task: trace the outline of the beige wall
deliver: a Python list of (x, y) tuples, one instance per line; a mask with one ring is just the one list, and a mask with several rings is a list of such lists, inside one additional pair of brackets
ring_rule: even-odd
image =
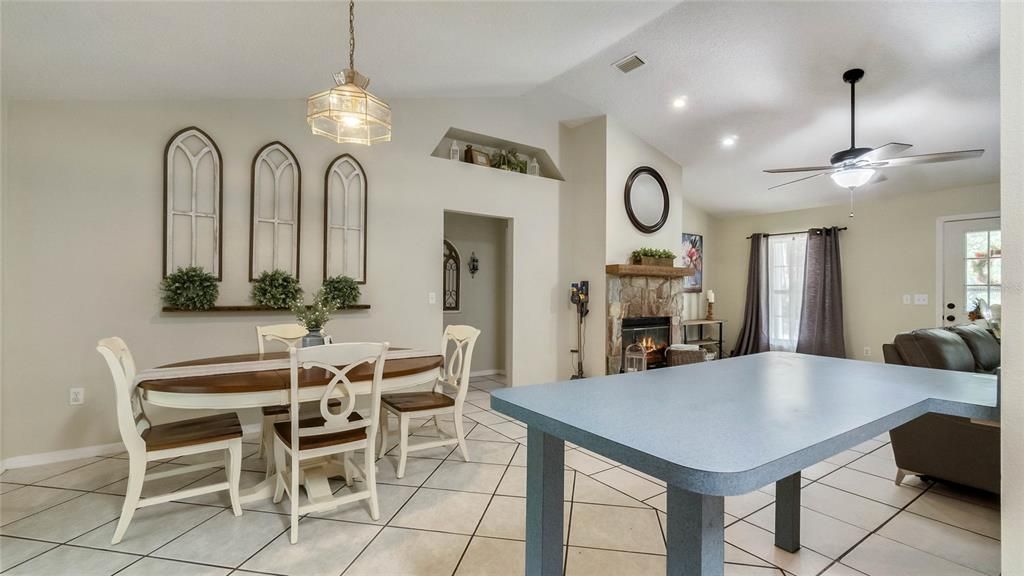
[[(467, 324), (482, 330), (475, 345), (471, 368), (472, 372), (505, 372), (505, 300), (506, 296), (505, 243), (507, 229), (506, 220), (449, 212), (444, 214), (444, 236), (459, 252), (461, 259), (461, 277), (460, 308), (459, 312), (444, 312), (444, 325)], [(468, 269), (469, 260), (473, 252), (480, 259), (480, 270), (475, 276), (471, 276)], [(439, 285), (438, 294), (442, 291)]]
[[(388, 339), (395, 345), (436, 348), (443, 321), (440, 302), (429, 304), (427, 295), (441, 286), (439, 259), (445, 209), (510, 218), (517, 233), (512, 247), (512, 332), (516, 350), (511, 369), (516, 385), (555, 380), (558, 313), (563, 308), (557, 257), (544, 257), (558, 241), (558, 182), (433, 158), (429, 154), (450, 125), (547, 148), (558, 162), (558, 123), (518, 100), (394, 100), (394, 142), (369, 148), (337, 145), (308, 133), (303, 101), (108, 102), (7, 102), (6, 138), (19, 144), (8, 148), (4, 214), (3, 457), (117, 442), (110, 377), (94, 347), (99, 337), (124, 336), (142, 368), (191, 357), (252, 351), (255, 324), (286, 321), (287, 314), (161, 314), (158, 287), (161, 274), (162, 155), (167, 139), (178, 129), (195, 123), (217, 141), (224, 157), (224, 273), (220, 303), (248, 303), (247, 275), (250, 168), (253, 154), (266, 142), (280, 139), (295, 152), (303, 172), (301, 280), (308, 294), (321, 280), (323, 173), (329, 161), (342, 152), (354, 153), (369, 174), (368, 281), (362, 301), (373, 305), (370, 311), (341, 313), (327, 328), (341, 339)], [(85, 387), (86, 405), (68, 407), (68, 387)]]
[[(607, 204), (606, 227), (608, 231), (606, 255), (606, 263), (626, 263), (633, 250), (642, 247), (664, 248), (672, 251), (678, 256), (682, 253), (681, 234), (685, 232), (704, 235), (705, 259), (706, 264), (716, 253), (707, 251), (710, 245), (714, 250), (713, 225), (714, 219), (705, 212), (687, 201), (685, 193), (685, 182), (681, 166), (647, 143), (625, 129), (614, 120), (609, 119), (607, 137), (608, 160), (607, 165)], [(668, 222), (662, 229), (652, 234), (645, 234), (635, 229), (629, 221), (625, 211), (624, 190), (626, 179), (635, 168), (646, 165), (655, 168), (665, 180), (669, 191), (670, 211)], [(696, 293), (686, 295), (684, 303), (686, 318), (702, 317), (705, 311), (702, 296)], [(703, 278), (703, 290), (714, 289), (713, 280), (714, 266), (705, 266)]]
[[(943, 216), (999, 210), (999, 184), (915, 194), (898, 194), (882, 199), (857, 203), (855, 218), (849, 218), (849, 206), (843, 205), (763, 215), (720, 219), (715, 227), (716, 315), (728, 321), (727, 349), (734, 347), (742, 322), (750, 241), (745, 238), (755, 232), (771, 233), (804, 230), (811, 227), (846, 226), (850, 229), (841, 233), (844, 308), (847, 354), (850, 358), (882, 361), (881, 347), (900, 331), (937, 325), (935, 301), (936, 271), (936, 220)], [(929, 294), (929, 305), (902, 304), (903, 294)], [(871, 357), (864, 357), (864, 347), (871, 347)]]
[[(605, 265), (611, 263), (626, 263), (632, 250), (643, 247), (664, 248), (681, 253), (681, 232), (704, 234), (706, 244), (712, 244), (713, 220), (704, 211), (686, 202), (681, 166), (625, 129), (612, 118), (599, 117), (574, 127), (561, 126), (562, 167), (567, 179), (561, 190), (561, 253), (565, 302), (560, 340), (563, 351), (575, 347), (574, 308), (568, 304), (568, 287), (572, 281), (587, 280), (591, 282), (591, 312), (587, 318), (585, 371), (589, 375), (600, 375), (606, 372), (605, 349), (607, 340)], [(665, 178), (670, 198), (670, 212), (666, 226), (652, 234), (644, 234), (634, 228), (626, 215), (623, 196), (625, 182), (631, 172), (639, 166), (652, 166)], [(684, 302), (686, 317), (693, 318), (704, 314), (701, 294), (688, 294)], [(568, 375), (571, 371), (569, 354), (559, 352), (560, 372)], [(709, 270), (705, 267), (704, 290), (711, 288)]]
[(562, 281), (556, 297), (560, 299), (559, 316), (559, 348), (557, 352), (560, 378), (568, 378), (573, 372), (575, 359), (568, 351), (576, 348), (576, 309), (569, 301), (570, 283), (586, 280), (590, 282), (591, 310), (586, 319), (585, 334), (585, 373), (589, 375), (604, 375), (605, 301), (604, 267), (605, 261), (605, 239), (608, 233), (605, 226), (606, 154), (606, 118), (599, 117), (574, 128), (560, 126), (561, 167), (566, 180), (560, 189), (560, 240), (559, 249)]
[(1002, 152), (1001, 173), (1003, 218), (1002, 222), (1004, 255), (1003, 274), (1003, 350), (1013, 352), (1003, 354), (1002, 395), (1001, 419), (1002, 423), (1002, 496), (1001, 531), (1003, 544), (1001, 569), (1003, 574), (1024, 574), (1024, 547), (1019, 545), (1024, 539), (1024, 410), (1024, 357), (1020, 352), (1024, 347), (1024, 236), (1024, 143), (1024, 4), (1017, 2), (1004, 2), (1002, 6), (1001, 31), (1001, 148)]

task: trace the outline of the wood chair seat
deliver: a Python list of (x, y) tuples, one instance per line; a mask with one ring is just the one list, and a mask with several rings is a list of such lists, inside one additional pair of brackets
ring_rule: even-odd
[(236, 413), (228, 413), (197, 418), (164, 424), (154, 425), (142, 432), (142, 437), (145, 442), (147, 451), (153, 451), (184, 447), (238, 438), (242, 438), (242, 428)]
[[(289, 411), (289, 405), (280, 405), (278, 406), (266, 406), (262, 408), (262, 412), (263, 416), (276, 416), (287, 415)], [(319, 410), (317, 407), (319, 403), (318, 400), (300, 403), (300, 410), (304, 412), (306, 409)], [(342, 404), (340, 399), (329, 399), (328, 402), (329, 407), (334, 408), (339, 408)]]
[(415, 393), (391, 394), (382, 396), (382, 402), (390, 408), (399, 413), (420, 411), (440, 408), (451, 407), (455, 405), (455, 400), (447, 395), (435, 392), (417, 392)]
[[(367, 439), (366, 428), (311, 436), (301, 437), (299, 443), (299, 451), (303, 451), (316, 449), (363, 440)], [(291, 448), (291, 421), (281, 421), (274, 424), (275, 433), (282, 441), (286, 447)], [(323, 426), (326, 422), (324, 418), (319, 416), (299, 420), (299, 429)], [(358, 413), (353, 412), (347, 418), (351, 422), (363, 419)]]

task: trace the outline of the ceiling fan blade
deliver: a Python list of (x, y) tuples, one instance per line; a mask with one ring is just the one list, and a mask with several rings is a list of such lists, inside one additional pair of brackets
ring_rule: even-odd
[(893, 158), (873, 162), (867, 165), (867, 167), (875, 168), (896, 167), (932, 163), (954, 161), (979, 157), (983, 154), (984, 149), (969, 150), (937, 153), (903, 157)]
[(913, 145), (902, 143), (891, 142), (882, 146), (875, 148), (859, 157), (857, 161), (865, 160), (871, 162), (879, 161), (885, 158), (894, 156), (903, 152)]
[(768, 188), (768, 190), (772, 190), (778, 188), (802, 181), (810, 179), (815, 177), (822, 176), (827, 174), (831, 174), (831, 170), (828, 172), (821, 172), (790, 181)]
[(766, 169), (762, 172), (771, 173), (781, 173), (804, 172), (813, 171), (832, 170), (834, 167), (830, 165), (828, 166), (798, 167), (794, 168), (772, 169)]

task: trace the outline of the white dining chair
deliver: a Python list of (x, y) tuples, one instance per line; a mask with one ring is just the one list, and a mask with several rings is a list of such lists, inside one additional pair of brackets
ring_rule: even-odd
[[(409, 452), (457, 444), (465, 461), (469, 461), (463, 422), (463, 409), (469, 386), (471, 363), (475, 343), (481, 331), (471, 326), (463, 325), (448, 325), (443, 333), (441, 351), (443, 362), (440, 375), (436, 380), (432, 391), (391, 394), (382, 396), (382, 403), (385, 413), (382, 419), (382, 451), (388, 448), (389, 422), (388, 414), (393, 414), (399, 419), (399, 464), (397, 470), (397, 478), (403, 478)], [(439, 439), (409, 444), (409, 423), (412, 418), (432, 418)], [(454, 415), (454, 435), (448, 434), (440, 425), (438, 417), (447, 414)], [(448, 352), (450, 345), (454, 345), (453, 350)], [(455, 396), (446, 395), (446, 391)]]
[[(132, 519), (136, 509), (162, 503), (219, 491), (228, 490), (234, 516), (240, 516), (242, 512), (239, 502), (239, 488), (242, 454), (242, 427), (235, 413), (216, 415), (157, 425), (152, 424), (146, 416), (138, 390), (134, 382), (136, 370), (132, 355), (122, 339), (112, 337), (100, 340), (96, 348), (106, 360), (114, 381), (116, 396), (116, 410), (120, 434), (129, 457), (129, 477), (121, 514), (111, 542), (115, 545), (121, 541)], [(221, 466), (217, 461), (188, 466), (172, 466), (172, 470), (146, 475), (148, 462), (220, 450), (226, 450), (225, 466), (226, 481), (147, 498), (140, 498), (144, 482)]]
[[(375, 521), (380, 517), (376, 485), (375, 442), (380, 414), (381, 388), (387, 343), (341, 343), (305, 348), (290, 348), (290, 383), (289, 394), (291, 419), (274, 423), (274, 454), (276, 473), (274, 502), (278, 504), (286, 493), (290, 501), (290, 543), (295, 544), (298, 538), (298, 520), (300, 515), (331, 509), (362, 500), (369, 500), (370, 517)], [(344, 495), (301, 505), (299, 489), (302, 461), (327, 458), (343, 463), (347, 483), (352, 486), (355, 472), (364, 479), (364, 488)], [(301, 413), (299, 398), (299, 368), (305, 370), (323, 370), (329, 379), (318, 403), (319, 415), (309, 418), (293, 416)], [(356, 398), (349, 375), (362, 367), (362, 373), (372, 367), (370, 403), (365, 416), (354, 411)], [(364, 450), (364, 461), (362, 465), (353, 462), (350, 455), (357, 450)], [(344, 404), (334, 412), (328, 400), (338, 397), (340, 392)]]
[[(261, 326), (256, 326), (258, 342), (258, 351), (261, 356), (266, 353), (266, 343), (281, 343), (287, 348), (299, 347), (302, 339), (308, 332), (303, 326), (297, 323), (280, 324)], [(262, 407), (261, 434), (261, 441), (256, 457), (262, 458), (271, 453), (273, 444), (273, 436), (272, 427), (275, 422), (288, 415), (288, 408), (285, 404), (281, 406), (268, 406)], [(273, 463), (271, 458), (267, 458), (266, 473), (268, 478), (273, 472)], [(325, 343), (332, 343), (331, 337), (323, 332)]]

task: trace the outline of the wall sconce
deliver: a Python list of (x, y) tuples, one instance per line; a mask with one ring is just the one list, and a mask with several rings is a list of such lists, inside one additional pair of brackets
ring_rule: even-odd
[(475, 277), (475, 275), (479, 270), (479, 260), (474, 251), (470, 257), (468, 264), (468, 268), (472, 277)]

